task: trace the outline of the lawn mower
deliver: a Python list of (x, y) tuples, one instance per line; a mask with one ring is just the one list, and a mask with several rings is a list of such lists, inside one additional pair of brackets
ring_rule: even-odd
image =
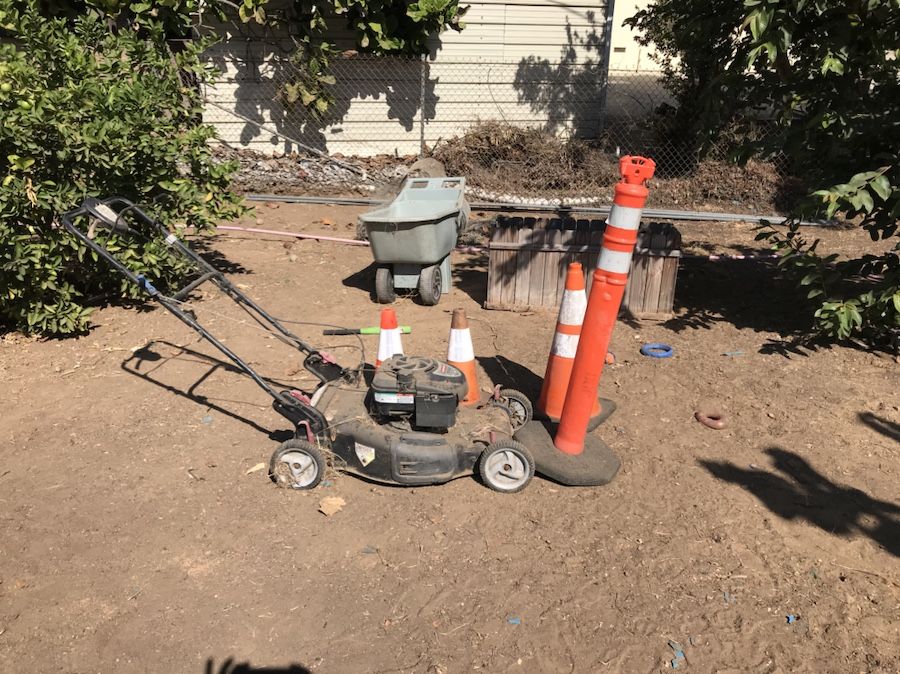
[[(519, 392), (498, 387), (484, 403), (472, 407), (460, 406), (468, 391), (464, 373), (447, 363), (427, 357), (396, 355), (374, 368), (362, 362), (354, 368), (342, 367), (332, 356), (304, 342), (283, 325), (285, 321), (269, 314), (159, 221), (125, 198), (115, 197), (105, 199), (87, 198), (79, 208), (60, 216), (65, 229), (228, 358), (272, 398), (274, 409), (294, 426), (294, 437), (281, 444), (273, 453), (269, 465), (270, 478), (279, 486), (296, 489), (312, 489), (322, 481), (328, 466), (377, 482), (401, 485), (439, 484), (475, 472), (486, 486), (499, 492), (514, 493), (526, 487), (536, 472), (531, 452), (512, 435), (532, 419), (531, 403)], [(209, 281), (249, 314), (256, 324), (303, 354), (303, 367), (318, 380), (313, 390), (279, 389), (204, 327), (186, 302), (193, 291)], [(190, 282), (168, 295), (157, 289), (152, 279), (129, 268), (98, 240), (98, 229), (104, 230), (107, 243), (120, 236), (158, 237), (194, 270)]]

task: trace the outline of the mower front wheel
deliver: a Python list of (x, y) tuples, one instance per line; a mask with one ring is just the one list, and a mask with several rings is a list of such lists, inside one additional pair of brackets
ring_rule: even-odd
[(298, 439), (290, 439), (281, 444), (271, 457), (269, 467), (269, 476), (279, 487), (303, 490), (314, 489), (322, 480), (326, 470), (326, 461), (320, 449), (307, 441)]
[(490, 405), (502, 408), (509, 416), (513, 431), (517, 431), (533, 419), (533, 405), (526, 395), (516, 389), (501, 388), (497, 397), (491, 399)]
[(514, 493), (522, 491), (529, 483), (534, 476), (535, 468), (534, 460), (528, 449), (520, 443), (511, 439), (502, 439), (488, 446), (480, 456), (478, 467), (479, 476), (485, 485), (495, 491), (503, 493)]

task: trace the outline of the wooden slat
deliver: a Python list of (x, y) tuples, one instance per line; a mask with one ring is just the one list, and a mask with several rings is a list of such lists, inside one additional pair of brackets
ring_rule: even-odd
[[(514, 304), (516, 281), (517, 259), (518, 251), (506, 249), (502, 252), (503, 258), (502, 266), (503, 274), (503, 286), (502, 284), (500, 303), (506, 308), (511, 308)], [(518, 224), (517, 219), (513, 218), (504, 236), (504, 242), (515, 242), (518, 237)]]
[[(553, 306), (557, 304), (559, 299), (558, 287), (559, 283), (559, 262), (563, 253), (553, 252), (546, 252), (542, 254), (545, 259), (545, 264), (543, 278), (542, 301), (542, 305), (547, 306)], [(561, 236), (561, 232), (557, 229), (548, 229), (546, 234), (548, 243), (551, 247), (556, 247)]]
[(502, 262), (505, 254), (497, 250), (494, 246), (501, 242), (505, 235), (505, 228), (500, 226), (498, 225), (492, 228), (489, 249), (488, 290), (486, 300), (486, 306), (490, 308), (501, 308), (501, 291), (503, 283), (502, 272)]
[[(531, 272), (528, 302), (529, 306), (543, 306), (543, 294), (544, 274), (547, 258), (546, 254), (533, 254), (531, 262)], [(546, 241), (547, 233), (544, 222), (535, 223), (531, 236), (532, 243), (539, 248), (546, 245)]]
[(645, 296), (644, 305), (645, 311), (656, 313), (660, 313), (659, 304), (660, 292), (662, 284), (662, 277), (664, 258), (656, 256), (649, 256), (649, 280)]
[(524, 225), (518, 228), (517, 236), (517, 240), (521, 246), (517, 253), (516, 278), (516, 283), (513, 302), (516, 307), (527, 307), (529, 304), (529, 300), (531, 276), (531, 262), (533, 254), (527, 244), (531, 237), (533, 230), (527, 227)]

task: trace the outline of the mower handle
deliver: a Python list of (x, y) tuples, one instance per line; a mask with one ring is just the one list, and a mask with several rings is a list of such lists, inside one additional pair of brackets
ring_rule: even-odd
[[(220, 272), (186, 245), (159, 220), (149, 215), (131, 201), (122, 197), (116, 196), (104, 199), (87, 197), (79, 207), (61, 215), (60, 220), (65, 229), (181, 320), (186, 323), (226, 355), (276, 399), (279, 394), (262, 382), (258, 374), (207, 331), (190, 312), (183, 310), (180, 305), (182, 300), (202, 282), (211, 281), (237, 303), (253, 315), (255, 320), (266, 323), (292, 343), (305, 355), (304, 366), (322, 382), (334, 381), (348, 376), (348, 371), (291, 332), (235, 286)], [(147, 278), (130, 270), (105, 248), (75, 226), (72, 220), (87, 215), (97, 218), (107, 227), (115, 231), (136, 232), (121, 217), (127, 212), (131, 212), (142, 222), (158, 229), (166, 244), (194, 264), (200, 273), (200, 277), (170, 297), (159, 292)]]

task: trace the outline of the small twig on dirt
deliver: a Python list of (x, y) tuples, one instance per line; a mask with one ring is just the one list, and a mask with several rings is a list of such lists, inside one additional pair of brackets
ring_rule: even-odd
[(422, 654), (417, 661), (407, 666), (402, 666), (398, 668), (390, 669), (379, 670), (374, 674), (388, 674), (396, 672), (402, 672), (412, 670), (418, 666), (421, 663), (425, 656), (426, 655)]
[(439, 634), (443, 636), (447, 636), (467, 626), (472, 623), (468, 622), (460, 625), (448, 631), (449, 632), (439, 633)]
[(7, 470), (2, 473), (0, 473), (0, 478), (4, 477), (11, 472), (11, 470)]
[(142, 588), (138, 588), (132, 595), (128, 597), (128, 600), (133, 600), (138, 596), (139, 596), (142, 591)]
[(498, 338), (498, 335), (493, 325), (489, 322), (474, 316), (470, 316), (469, 320), (475, 321), (484, 324), (490, 330), (492, 337), (492, 341), (495, 353), (500, 353), (500, 348), (497, 342)]
[(831, 560), (831, 564), (837, 567), (847, 570), (877, 577), (896, 587), (900, 587), (900, 583), (897, 582), (883, 575), (876, 572), (858, 568), (843, 565)]

